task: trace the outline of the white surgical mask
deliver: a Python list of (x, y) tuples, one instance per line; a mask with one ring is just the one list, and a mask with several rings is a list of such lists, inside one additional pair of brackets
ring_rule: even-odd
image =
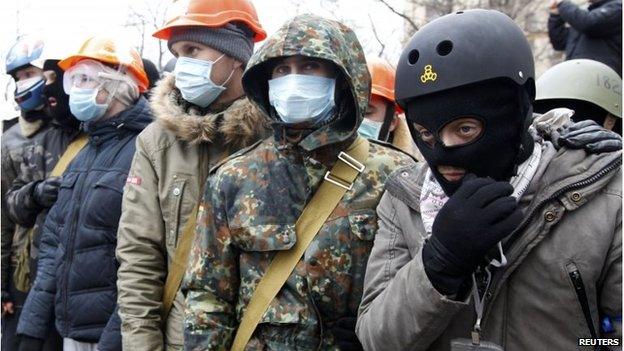
[(379, 139), (379, 134), (382, 127), (383, 122), (379, 122), (364, 118), (358, 130), (359, 134), (366, 138), (373, 139)]
[(269, 80), (269, 99), (270, 103), (275, 109), (280, 118), (286, 123), (296, 124), (297, 123), (313, 121), (317, 124), (321, 123), (331, 116), (335, 105), (334, 99), (335, 85), (336, 79), (308, 75), (290, 74), (282, 77)]
[(69, 102), (70, 110), (77, 119), (84, 122), (95, 120), (103, 116), (107, 110), (110, 102), (109, 103), (101, 104), (97, 103), (96, 99), (99, 89), (97, 88), (84, 88), (72, 87), (70, 93)]
[(230, 74), (226, 81), (221, 85), (215, 84), (210, 78), (213, 65), (225, 55), (221, 55), (216, 61), (203, 60), (185, 57), (178, 57), (173, 74), (175, 75), (175, 85), (180, 91), (184, 100), (203, 108), (208, 106), (217, 99), (222, 92), (227, 89), (223, 86), (227, 83), (232, 76), (234, 69)]

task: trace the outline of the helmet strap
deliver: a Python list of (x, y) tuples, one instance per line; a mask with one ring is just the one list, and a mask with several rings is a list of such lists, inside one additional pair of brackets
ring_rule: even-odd
[(390, 127), (395, 117), (395, 109), (392, 103), (386, 102), (386, 107), (384, 119), (379, 133), (378, 139), (381, 141), (388, 141), (390, 134)]

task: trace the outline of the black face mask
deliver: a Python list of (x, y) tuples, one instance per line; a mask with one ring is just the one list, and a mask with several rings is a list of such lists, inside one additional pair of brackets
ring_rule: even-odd
[[(443, 165), (463, 168), (467, 174), (472, 173), (480, 177), (489, 177), (499, 181), (508, 180), (515, 174), (517, 165), (524, 161), (532, 153), (533, 141), (527, 130), (532, 110), (529, 96), (523, 88), (506, 81), (495, 80), (461, 87), (415, 99), (408, 104), (407, 117), (410, 130), (418, 147), (429, 165), (432, 172), (448, 196), (452, 195), (461, 184), (461, 181), (448, 182), (436, 167)], [(439, 134), (446, 125), (462, 117), (470, 117), (478, 119), (483, 125), (483, 130), (476, 138), (462, 145), (444, 147)], [(432, 133), (435, 139), (432, 145), (422, 140), (414, 125), (416, 122)]]
[[(79, 127), (80, 123), (71, 113), (69, 106), (69, 96), (63, 91), (63, 81), (64, 71), (58, 67), (58, 60), (45, 60), (43, 71), (51, 70), (56, 73), (56, 79), (52, 84), (44, 86), (43, 93), (46, 98), (46, 104), (44, 109), (45, 113), (63, 127), (68, 129), (77, 130)], [(55, 106), (50, 106), (49, 98), (54, 98), (56, 102)]]
[(26, 111), (28, 112), (22, 111), (21, 114), (22, 118), (28, 122), (31, 123), (35, 122), (39, 120), (43, 120), (45, 121), (49, 120), (49, 117), (41, 110), (34, 110), (32, 111)]

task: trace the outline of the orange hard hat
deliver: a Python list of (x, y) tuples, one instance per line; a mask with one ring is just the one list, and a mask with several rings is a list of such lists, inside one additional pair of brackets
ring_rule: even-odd
[(253, 39), (254, 43), (265, 39), (267, 35), (260, 24), (255, 8), (251, 2), (247, 0), (190, 0), (181, 10), (182, 13), (174, 17), (167, 22), (164, 27), (155, 32), (153, 36), (160, 39), (169, 40), (173, 28), (188, 26), (218, 27), (222, 27), (231, 22), (243, 22), (254, 34)]
[(395, 101), (394, 85), (395, 81), (395, 69), (387, 62), (377, 57), (367, 57), (367, 64), (371, 77), (372, 84), (371, 91), (371, 95), (383, 98), (387, 100), (396, 106), (398, 112), (402, 111)]
[(94, 36), (87, 39), (82, 45), (76, 54), (70, 56), (60, 61), (57, 65), (65, 71), (81, 61), (87, 59), (91, 59), (112, 65), (125, 67), (135, 79), (137, 83), (140, 93), (147, 90), (149, 83), (140, 55), (135, 49), (128, 45), (124, 45), (112, 38), (100, 36)]

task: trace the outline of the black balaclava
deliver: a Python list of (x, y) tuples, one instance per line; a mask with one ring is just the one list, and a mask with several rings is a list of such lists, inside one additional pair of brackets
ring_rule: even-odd
[[(417, 145), (430, 167), (432, 172), (448, 196), (452, 195), (461, 184), (461, 181), (448, 182), (436, 168), (441, 165), (465, 168), (466, 174), (472, 173), (480, 177), (489, 177), (499, 181), (508, 180), (516, 173), (517, 166), (529, 157), (533, 149), (533, 141), (528, 132), (529, 123), (532, 112), (531, 100), (525, 88), (505, 79), (497, 79), (459, 87), (414, 99), (408, 103), (407, 114), (409, 127)], [(445, 125), (461, 117), (475, 117), (483, 122), (483, 131), (475, 140), (463, 145), (445, 147), (440, 140), (439, 133)], [(431, 146), (423, 141), (414, 127), (414, 123), (420, 124), (434, 135), (435, 143)]]
[(142, 58), (143, 66), (148, 78), (149, 83), (148, 88), (143, 94), (148, 100), (151, 95), (151, 91), (152, 89), (160, 79), (161, 75), (154, 63), (149, 60), (145, 58)]
[(41, 110), (33, 110), (31, 111), (23, 111), (22, 110), (21, 115), (23, 119), (30, 123), (35, 122), (39, 120), (45, 120), (43, 121), (49, 120), (48, 116)]
[[(56, 78), (52, 84), (46, 84), (43, 89), (43, 93), (46, 98), (45, 113), (63, 127), (68, 129), (77, 130), (79, 127), (80, 123), (73, 115), (70, 110), (69, 103), (69, 95), (64, 92), (63, 85), (63, 80), (64, 72), (58, 65), (59, 60), (46, 60), (44, 63), (43, 70), (46, 71), (51, 70), (55, 72)], [(49, 98), (54, 98), (56, 101), (56, 106), (51, 106), (49, 102)]]

